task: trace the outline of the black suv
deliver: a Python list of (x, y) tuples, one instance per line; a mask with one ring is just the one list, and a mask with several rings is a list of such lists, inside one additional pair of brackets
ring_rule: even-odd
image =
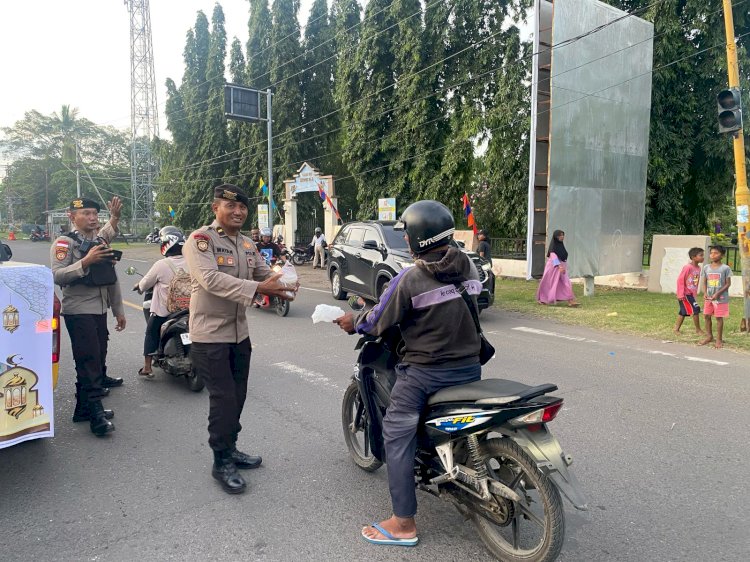
[[(414, 261), (411, 255), (403, 232), (394, 230), (395, 221), (364, 221), (350, 223), (343, 226), (329, 247), (328, 273), (332, 294), (337, 299), (345, 299), (349, 293), (377, 301), (383, 292), (385, 285), (403, 269), (412, 266)], [(478, 299), (480, 310), (489, 307), (494, 301), (495, 278), (489, 261), (482, 258), (474, 252), (463, 250), (473, 260), (484, 288)]]

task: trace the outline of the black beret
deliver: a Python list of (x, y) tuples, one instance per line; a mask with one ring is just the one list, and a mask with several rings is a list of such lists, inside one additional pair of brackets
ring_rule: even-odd
[(223, 199), (231, 201), (240, 202), (249, 207), (249, 200), (246, 194), (237, 186), (230, 184), (223, 184), (214, 188), (214, 197), (218, 199)]
[(85, 198), (76, 198), (71, 202), (70, 206), (70, 210), (74, 211), (82, 209), (96, 209), (97, 212), (101, 211), (101, 206), (95, 201), (91, 199)]

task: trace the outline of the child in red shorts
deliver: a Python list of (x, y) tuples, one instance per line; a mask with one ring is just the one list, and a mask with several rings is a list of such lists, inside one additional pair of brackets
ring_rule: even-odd
[(695, 247), (689, 250), (688, 254), (691, 261), (683, 267), (678, 277), (676, 292), (679, 305), (679, 310), (676, 323), (674, 328), (674, 332), (679, 334), (680, 330), (685, 318), (692, 316), (697, 334), (703, 335), (704, 333), (700, 326), (700, 315), (701, 311), (700, 307), (696, 302), (696, 298), (698, 291), (701, 272), (700, 264), (704, 263), (704, 249)]
[(717, 349), (723, 347), (723, 332), (724, 318), (729, 318), (729, 289), (731, 285), (732, 273), (731, 268), (721, 262), (725, 254), (725, 249), (721, 246), (715, 246), (710, 249), (709, 257), (711, 263), (704, 266), (702, 286), (705, 297), (704, 309), (707, 337), (698, 345), (706, 345), (714, 340), (712, 329), (712, 317), (716, 317), (717, 329), (717, 335), (715, 345)]

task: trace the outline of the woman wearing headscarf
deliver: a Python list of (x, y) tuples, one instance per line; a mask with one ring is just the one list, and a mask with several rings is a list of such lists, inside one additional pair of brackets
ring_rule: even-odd
[(537, 294), (537, 301), (542, 304), (549, 304), (554, 305), (559, 301), (567, 301), (571, 307), (578, 307), (572, 288), (570, 279), (567, 272), (567, 265), (568, 253), (564, 244), (564, 232), (560, 230), (555, 230), (552, 237), (547, 254), (547, 261)]

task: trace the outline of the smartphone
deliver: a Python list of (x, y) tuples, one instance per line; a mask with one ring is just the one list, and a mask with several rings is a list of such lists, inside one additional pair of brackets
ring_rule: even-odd
[(116, 261), (120, 261), (123, 254), (123, 252), (119, 250), (116, 250), (112, 249), (111, 251), (113, 255), (113, 259)]

